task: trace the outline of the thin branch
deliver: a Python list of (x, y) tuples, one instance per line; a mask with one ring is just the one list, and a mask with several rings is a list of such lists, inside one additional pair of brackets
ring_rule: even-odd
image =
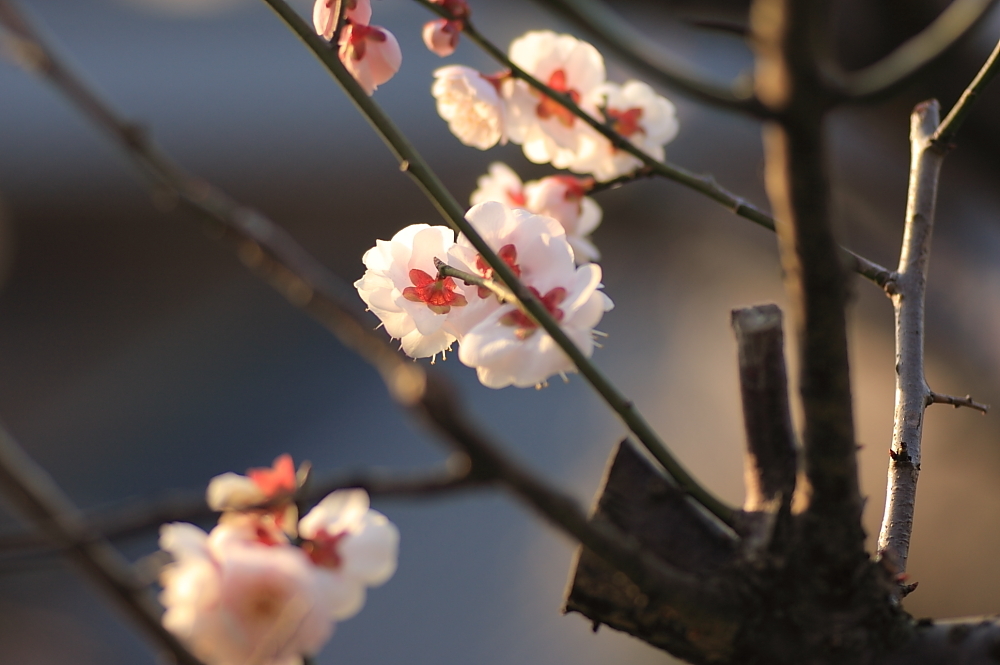
[(963, 123), (979, 95), (1000, 71), (1000, 42), (998, 42), (994, 49), (972, 82), (966, 89), (958, 101), (940, 124), (930, 141), (940, 148), (949, 148), (955, 135)]
[[(479, 482), (497, 481), (558, 528), (600, 555), (644, 589), (679, 607), (690, 607), (697, 611), (731, 611), (731, 601), (717, 581), (704, 581), (661, 562), (614, 526), (606, 524), (589, 524), (582, 509), (571, 499), (504, 456), (497, 445), (473, 426), (464, 414), (458, 398), (442, 379), (396, 353), (382, 336), (375, 333), (341, 297), (340, 283), (270, 220), (239, 205), (208, 184), (193, 180), (144, 140), (136, 141), (128, 128), (103, 102), (76, 82), (77, 88), (86, 92), (87, 99), (106, 112), (86, 114), (112, 136), (153, 182), (164, 185), (224, 239), (231, 241), (245, 264), (283, 294), (289, 301), (314, 317), (344, 343), (377, 369), (393, 398), (434, 427), (451, 445), (468, 456), (473, 468), (471, 475)], [(35, 34), (30, 37), (45, 56), (38, 70), (64, 93), (73, 78), (68, 70), (56, 62)], [(389, 122), (332, 56), (333, 69), (361, 108), (374, 111), (373, 123)], [(319, 54), (330, 51), (283, 2), (276, 2), (276, 12), (291, 19)], [(411, 167), (430, 183), (437, 182), (425, 164), (404, 142), (391, 144), (404, 150), (399, 157), (412, 156)], [(445, 206), (458, 208), (457, 202), (447, 197), (434, 200), (445, 213)], [(0, 0), (0, 5), (8, 14), (14, 12), (8, 0)], [(383, 126), (395, 138), (398, 133), (390, 123)]]
[(635, 28), (612, 9), (609, 4), (598, 0), (538, 0), (541, 4), (557, 11), (622, 57), (625, 61), (669, 85), (700, 100), (728, 109), (735, 110), (762, 117), (768, 113), (753, 97), (752, 81), (745, 77), (741, 77), (726, 87), (710, 83), (706, 75), (686, 65), (676, 56), (665, 51), (660, 43)]
[(422, 157), (382, 109), (367, 95), (341, 63), (337, 55), (284, 0), (264, 0), (327, 68), (400, 162), (402, 168), (414, 179), (448, 224), (457, 232), (465, 235), (502, 282), (508, 286), (533, 319), (546, 331), (625, 424), (682, 488), (726, 524), (731, 520), (732, 510), (699, 484), (676, 459), (631, 401), (624, 396), (566, 334), (548, 311), (520, 281), (506, 263), (500, 259), (464, 217), (465, 210), (451, 194)]
[(657, 175), (653, 170), (646, 166), (643, 166), (630, 173), (618, 177), (611, 180), (601, 182), (595, 181), (593, 185), (587, 190), (590, 194), (617, 189), (626, 184), (639, 180), (652, 178)]
[[(533, 88), (556, 101), (605, 137), (617, 148), (630, 154), (640, 160), (643, 164), (636, 173), (645, 171), (676, 182), (701, 193), (724, 206), (733, 213), (773, 232), (775, 228), (774, 219), (756, 206), (719, 185), (713, 176), (695, 173), (669, 162), (656, 160), (637, 147), (610, 127), (586, 113), (568, 96), (554, 90), (513, 63), (502, 50), (483, 36), (466, 18), (462, 23), (464, 33), (499, 63), (511, 71), (512, 75), (524, 81)], [(842, 247), (841, 257), (847, 267), (884, 288), (891, 280), (891, 271)], [(647, 176), (643, 174), (635, 177), (627, 176), (603, 183), (597, 183), (591, 191), (599, 191), (617, 186), (625, 182)], [(436, 13), (446, 17), (450, 16), (444, 8), (427, 0), (414, 0)]]
[(968, 394), (964, 397), (959, 397), (938, 393), (931, 391), (927, 398), (927, 405), (934, 404), (948, 404), (957, 408), (964, 407), (971, 408), (986, 414), (989, 410), (989, 405), (979, 403), (973, 400)]
[(850, 73), (831, 73), (831, 77), (843, 95), (855, 99), (861, 99), (885, 93), (905, 83), (940, 57), (964, 36), (985, 16), (997, 0), (954, 0), (927, 28), (905, 42), (879, 61), (859, 71)]
[(939, 122), (939, 107), (936, 99), (917, 105), (911, 116), (911, 163), (905, 228), (898, 270), (892, 297), (895, 315), (896, 367), (895, 413), (885, 510), (878, 542), (878, 552), (901, 574), (906, 568), (921, 457), (921, 443), (924, 412), (931, 396), (924, 374), (924, 311), (926, 284), (939, 175), (944, 155), (930, 143)]
[(872, 661), (874, 665), (982, 665), (997, 665), (997, 646), (1000, 642), (1000, 619), (995, 615), (989, 616), (942, 620), (922, 619), (914, 622), (909, 639), (897, 648)]
[(175, 660), (183, 665), (201, 665), (201, 661), (194, 657), (181, 642), (160, 624), (160, 610), (147, 589), (134, 577), (127, 561), (104, 539), (87, 525), (79, 511), (61, 491), (45, 471), (26, 455), (6, 430), (0, 425), (0, 490), (29, 522), (45, 533), (51, 541), (58, 544), (91, 579), (119, 604), (159, 646), (172, 654)]
[[(335, 490), (357, 488), (364, 489), (372, 496), (387, 498), (431, 497), (483, 486), (485, 482), (473, 475), (464, 454), (456, 453), (442, 469), (415, 473), (403, 473), (380, 470), (363, 471), (347, 474), (337, 473), (320, 480), (312, 480), (297, 494), (296, 499), (312, 504)], [(168, 522), (205, 520), (217, 515), (206, 504), (204, 491), (190, 491), (173, 495), (157, 501), (128, 500), (121, 505), (86, 514), (87, 519), (93, 530), (110, 539), (134, 535)], [(0, 552), (44, 548), (51, 545), (48, 539), (34, 531), (0, 535)]]
[(490, 279), (464, 271), (455, 268), (445, 263), (439, 259), (435, 257), (434, 262), (440, 277), (451, 277), (459, 279), (468, 284), (475, 285), (487, 289), (494, 294), (501, 303), (513, 303), (523, 310), (523, 305), (517, 298), (512, 291), (502, 284)]

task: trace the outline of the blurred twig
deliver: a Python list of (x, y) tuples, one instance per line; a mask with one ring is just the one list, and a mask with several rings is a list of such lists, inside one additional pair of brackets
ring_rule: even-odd
[(983, 90), (993, 79), (1000, 70), (1000, 42), (998, 42), (994, 49), (972, 82), (965, 90), (952, 109), (942, 121), (931, 138), (931, 142), (945, 149), (949, 148), (957, 132), (963, 123), (979, 95)]
[[(505, 456), (497, 445), (466, 418), (458, 397), (441, 378), (394, 351), (383, 336), (375, 332), (342, 297), (345, 287), (286, 233), (261, 214), (240, 205), (209, 184), (191, 177), (156, 149), (145, 136), (139, 136), (104, 103), (73, 76), (22, 18), (19, 25), (7, 20), (16, 13), (9, 0), (0, 0), (0, 25), (6, 25), (40, 54), (33, 69), (70, 97), (90, 119), (113, 138), (154, 186), (164, 187), (186, 207), (197, 213), (206, 231), (231, 243), (247, 266), (273, 286), (293, 304), (307, 312), (379, 371), (392, 397), (433, 427), (451, 446), (467, 456), (471, 465), (470, 476), (481, 482), (497, 482), (560, 529), (600, 555), (640, 586), (678, 607), (693, 607), (701, 611), (719, 610), (724, 616), (732, 606), (717, 581), (701, 580), (659, 560), (618, 529), (607, 523), (591, 523), (575, 501)], [(349, 89), (365, 101), (367, 97), (345, 70), (336, 70), (349, 81)], [(319, 51), (330, 50), (295, 16)], [(430, 173), (423, 161), (415, 161), (412, 167)], [(458, 205), (446, 199), (438, 205)]]
[(0, 425), (0, 490), (25, 517), (76, 562), (78, 566), (124, 609), (161, 647), (171, 653), (176, 661), (184, 665), (201, 665), (201, 661), (194, 657), (178, 639), (161, 625), (159, 608), (145, 587), (134, 577), (127, 561), (101, 536), (90, 527), (77, 509), (55, 484), (45, 471), (26, 455), (6, 430)]

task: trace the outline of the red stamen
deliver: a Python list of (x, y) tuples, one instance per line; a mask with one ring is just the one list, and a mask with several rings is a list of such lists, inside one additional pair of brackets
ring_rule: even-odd
[[(500, 318), (500, 324), (516, 327), (515, 334), (519, 339), (523, 340), (531, 336), (539, 326), (518, 308)], [(566, 314), (557, 306), (564, 301), (567, 295), (567, 289), (560, 287), (553, 288), (543, 296), (533, 287), (528, 287), (557, 322), (561, 322)]]
[[(500, 248), (497, 254), (510, 268), (516, 277), (521, 277), (521, 270), (517, 262), (517, 248), (512, 244), (508, 244)], [(477, 270), (487, 279), (494, 279), (494, 271), (485, 261), (481, 255), (477, 255), (476, 264)], [(491, 293), (489, 289), (483, 286), (478, 286), (478, 294), (480, 298), (486, 298)]]
[(526, 205), (526, 197), (522, 190), (518, 189), (508, 189), (506, 193), (507, 197), (514, 206), (523, 207)]
[(434, 312), (438, 314), (447, 314), (452, 306), (464, 306), (468, 303), (464, 296), (455, 292), (456, 284), (452, 278), (436, 279), (424, 271), (417, 269), (413, 269), (408, 273), (413, 286), (405, 288), (402, 292), (403, 297), (412, 302), (423, 302)]
[(645, 131), (639, 123), (643, 115), (643, 109), (638, 107), (628, 109), (623, 111), (608, 107), (605, 110), (605, 114), (609, 118), (611, 126), (616, 132), (625, 137), (630, 137), (637, 133), (645, 134)]
[(343, 562), (339, 549), (340, 541), (348, 535), (346, 531), (331, 535), (322, 529), (315, 534), (314, 538), (303, 542), (302, 547), (314, 564), (333, 569), (339, 569)]
[[(576, 118), (572, 112), (553, 98), (547, 96), (543, 96), (536, 109), (536, 114), (543, 119), (554, 117), (562, 124), (567, 127), (572, 127)], [(552, 73), (546, 84), (555, 91), (567, 95), (574, 103), (578, 104), (580, 100), (580, 93), (567, 87), (565, 70), (559, 69)]]
[(294, 464), (290, 455), (284, 454), (275, 459), (272, 468), (253, 468), (248, 470), (247, 475), (261, 490), (265, 496), (269, 500), (279, 495), (294, 493), (297, 487), (297, 483)]

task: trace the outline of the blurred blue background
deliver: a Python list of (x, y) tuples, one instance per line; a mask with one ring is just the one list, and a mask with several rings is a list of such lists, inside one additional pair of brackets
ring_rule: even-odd
[[(215, 474), (265, 464), (284, 451), (325, 471), (375, 466), (404, 469), (433, 465), (445, 456), (440, 445), (392, 405), (376, 375), (181, 216), (159, 212), (113, 148), (45, 85), (0, 60), (0, 418), (81, 507), (90, 509), (202, 486)], [(90, 82), (124, 114), (143, 123), (181, 164), (276, 219), (346, 282), (360, 277), (362, 252), (409, 223), (440, 223), (435, 212), (320, 66), (262, 3), (247, 0), (35, 0), (24, 5)], [(648, 181), (599, 195), (606, 216), (594, 239), (603, 252), (606, 291), (618, 305), (600, 325), (611, 336), (595, 359), (639, 406), (689, 467), (722, 497), (742, 501), (742, 426), (729, 309), (783, 298), (773, 236), (673, 183)], [(573, 545), (506, 496), (490, 492), (411, 502), (375, 501), (403, 532), (399, 571), (357, 617), (341, 624), (318, 663), (533, 665), (663, 662), (666, 656), (637, 641), (559, 612)], [(1000, 97), (995, 87), (984, 98), (944, 171), (931, 276), (928, 373), (933, 388), (1000, 405), (1000, 206), (997, 115)], [(992, 565), (1000, 548), (1000, 430), (997, 417), (937, 407), (929, 412), (910, 576), (922, 584), (906, 605), (916, 615), (996, 613), (1000, 578)], [(895, 264), (905, 202), (908, 108), (930, 94), (950, 105), (1000, 35), (996, 13), (920, 83), (879, 104), (835, 112), (830, 132), (838, 223), (846, 244), (889, 266)], [(0, 554), (0, 663), (155, 663), (156, 656), (97, 592), (57, 558), (4, 559)], [(541, 391), (482, 388), (471, 370), (452, 360), (442, 365), (486, 427), (517, 456), (589, 504), (609, 452), (625, 431), (577, 376)], [(551, 172), (524, 159), (515, 145), (481, 152), (461, 146), (436, 114), (429, 92), (433, 68), (454, 62), (497, 70), (468, 42), (444, 62), (424, 49), (418, 32), (430, 15), (407, 0), (374, 0), (374, 22), (393, 30), (405, 52), (402, 71), (375, 95), (463, 201), (492, 160), (505, 160), (527, 179)], [(891, 307), (876, 287), (856, 278), (851, 337), (868, 532), (878, 532), (892, 420), (893, 370)], [(682, 131), (667, 157), (691, 169), (713, 172), (722, 183), (764, 206), (758, 126), (754, 122), (698, 105), (663, 89), (678, 105)], [(751, 61), (735, 37), (675, 27), (672, 18), (694, 15), (740, 20), (742, 3), (630, 3), (620, 6), (630, 18), (721, 77), (735, 75)], [(840, 51), (852, 66), (874, 58), (934, 16), (938, 2), (888, 3), (884, 15), (858, 1), (840, 6)], [(529, 28), (567, 29), (557, 18), (521, 0), (471, 0), (479, 28), (502, 46)], [(119, 542), (133, 560), (156, 550), (154, 532)], [(607, 54), (610, 79), (624, 82), (630, 72)], [(0, 534), (20, 528), (13, 512), (0, 510)]]

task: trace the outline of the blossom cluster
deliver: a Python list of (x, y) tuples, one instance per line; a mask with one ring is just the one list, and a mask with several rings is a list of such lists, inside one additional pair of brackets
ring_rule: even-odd
[(368, 494), (362, 490), (342, 490), (331, 493), (298, 521), (293, 501), (299, 482), (290, 457), (283, 454), (270, 469), (251, 469), (245, 477), (228, 472), (211, 480), (206, 497), (211, 508), (224, 513), (209, 534), (192, 524), (174, 523), (161, 527), (160, 547), (174, 559), (161, 572), (163, 624), (208, 665), (298, 665), (319, 651), (333, 632), (335, 622), (356, 615), (365, 603), (366, 587), (384, 584), (396, 570), (399, 533), (383, 514), (370, 509)]
[[(452, 132), (465, 144), (481, 149), (509, 141), (520, 144), (527, 158), (536, 163), (549, 163), (558, 168), (591, 175), (599, 180), (609, 180), (633, 171), (642, 164), (636, 157), (615, 147), (608, 139), (561, 104), (508, 72), (486, 75), (465, 66), (449, 66), (437, 70), (432, 88), (439, 114), (447, 121)], [(511, 62), (553, 90), (567, 96), (585, 113), (606, 125), (657, 161), (664, 158), (664, 145), (677, 136), (678, 124), (674, 105), (643, 82), (633, 80), (621, 85), (607, 81), (603, 58), (593, 46), (572, 36), (548, 31), (531, 31), (512, 42), (508, 55)]]
[(330, 41), (337, 37), (339, 49), (338, 53), (340, 60), (369, 96), (380, 85), (391, 79), (399, 69), (402, 59), (401, 49), (394, 35), (385, 28), (369, 24), (372, 14), (370, 0), (341, 0), (343, 7), (344, 28), (336, 36), (338, 17), (335, 12), (339, 5), (338, 0), (315, 0), (313, 16), (316, 33)]
[[(449, 227), (417, 224), (402, 229), (389, 241), (380, 240), (362, 257), (367, 271), (354, 285), (370, 310), (378, 316), (390, 336), (401, 341), (403, 351), (415, 358), (442, 355), (457, 342), (460, 362), (476, 369), (480, 381), (489, 388), (538, 386), (554, 375), (574, 371), (574, 364), (560, 347), (515, 303), (501, 301), (487, 286), (494, 278), (493, 271), (465, 235), (457, 237)], [(588, 357), (594, 350), (593, 329), (613, 303), (600, 289), (601, 268), (591, 262), (578, 266), (564, 227), (554, 219), (494, 200), (486, 200), (467, 211), (466, 220), (530, 291), (537, 297), (576, 346)], [(437, 260), (475, 279), (471, 282), (440, 274)]]

